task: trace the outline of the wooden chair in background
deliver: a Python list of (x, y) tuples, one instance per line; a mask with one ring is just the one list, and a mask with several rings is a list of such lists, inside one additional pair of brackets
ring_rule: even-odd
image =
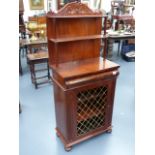
[[(38, 87), (38, 85), (46, 83), (49, 83), (50, 81), (50, 72), (48, 62), (48, 51), (44, 49), (42, 49), (38, 47), (38, 49), (34, 48), (36, 49), (34, 51), (33, 46), (31, 46), (29, 50), (30, 50), (30, 53), (27, 55), (28, 63), (30, 67), (31, 78), (32, 82), (35, 86), (36, 90)], [(41, 75), (39, 76), (37, 75), (38, 71)], [(44, 71), (45, 72), (47, 73), (44, 75), (42, 75)], [(38, 66), (39, 68), (36, 67)], [(40, 80), (43, 79), (45, 80)]]

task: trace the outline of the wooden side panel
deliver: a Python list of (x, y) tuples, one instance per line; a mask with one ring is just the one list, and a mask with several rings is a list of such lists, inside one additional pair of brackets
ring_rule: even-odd
[(110, 87), (110, 91), (109, 102), (108, 107), (109, 105), (108, 110), (108, 118), (107, 122), (108, 126), (111, 126), (112, 124), (112, 119), (114, 104), (115, 91), (116, 83), (116, 78), (118, 77), (115, 77), (115, 78), (111, 80)]
[(74, 124), (75, 120), (74, 118), (73, 120), (73, 116), (75, 113), (74, 109), (73, 111), (76, 102), (75, 102), (74, 98), (74, 94), (72, 90), (64, 90), (55, 79), (53, 79), (54, 89), (55, 108), (56, 116), (56, 125), (57, 123), (56, 129), (60, 131), (58, 132), (61, 132), (63, 138), (67, 143), (72, 142), (75, 137), (74, 138), (74, 133), (76, 129)]
[(46, 16), (47, 30), (47, 37), (48, 39), (53, 38), (55, 38), (56, 32), (55, 24), (56, 20), (57, 19), (51, 19), (47, 17)]
[(54, 82), (53, 81), (54, 91), (54, 97), (55, 105), (56, 121), (56, 128), (58, 128), (61, 133), (62, 133), (66, 140), (68, 139), (68, 134), (69, 134), (67, 130), (67, 110), (65, 105), (66, 101), (66, 97), (65, 94), (59, 86)]
[(57, 54), (56, 56), (57, 52), (56, 53), (57, 49), (56, 51), (57, 45), (50, 41), (48, 41), (48, 47), (49, 61), (50, 66), (51, 65), (55, 63), (56, 63), (57, 58)]

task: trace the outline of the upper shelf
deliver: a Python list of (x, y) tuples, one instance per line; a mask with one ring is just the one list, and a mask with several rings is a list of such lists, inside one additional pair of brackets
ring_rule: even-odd
[(84, 36), (76, 37), (62, 38), (53, 38), (49, 40), (55, 43), (65, 42), (76, 41), (84, 40), (95, 39), (100, 39), (105, 37), (102, 35), (92, 35), (88, 36)]
[(74, 3), (69, 3), (67, 4), (61, 9), (56, 13), (52, 12), (48, 12), (47, 17), (47, 30), (49, 58), (49, 62), (50, 66), (55, 64), (58, 65), (62, 63), (75, 61), (78, 60), (83, 60), (91, 58), (99, 57), (100, 53), (101, 43), (101, 39), (105, 37), (105, 36), (101, 34), (102, 28), (102, 17), (105, 15), (100, 11), (96, 11), (92, 10), (86, 5), (82, 3), (72, 2)]

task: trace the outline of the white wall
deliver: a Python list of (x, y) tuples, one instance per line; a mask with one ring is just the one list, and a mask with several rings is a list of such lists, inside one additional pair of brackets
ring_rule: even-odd
[[(25, 9), (24, 14), (24, 21), (27, 21), (28, 20), (28, 16), (32, 16), (43, 12), (44, 11), (48, 12), (47, 11), (47, 0), (44, 0), (44, 10), (30, 10), (29, 0), (23, 0), (24, 4), (24, 11)], [(53, 11), (57, 10), (57, 6), (56, 1), (58, 0), (52, 0), (52, 10), (55, 10)]]
[(107, 12), (109, 12), (111, 9), (111, 0), (102, 0), (101, 7), (103, 9)]
[[(109, 12), (111, 8), (111, 0), (101, 0), (101, 9), (106, 10), (104, 11)], [(98, 8), (94, 8), (94, 2), (97, 0), (90, 0), (90, 6), (92, 9), (96, 9)]]
[[(30, 10), (29, 1), (30, 0), (23, 0), (24, 4), (24, 10), (25, 8), (24, 15), (24, 21), (27, 21), (28, 20), (28, 16), (32, 16), (36, 14), (38, 14), (44, 11), (42, 10)], [(103, 9), (107, 12), (109, 12), (111, 7), (111, 0), (101, 0), (101, 9)], [(57, 10), (57, 0), (52, 0), (52, 10), (55, 11)], [(44, 9), (47, 13), (47, 0), (44, 0)], [(90, 5), (89, 5), (92, 9), (93, 7), (94, 1), (97, 1), (95, 0), (90, 0)]]

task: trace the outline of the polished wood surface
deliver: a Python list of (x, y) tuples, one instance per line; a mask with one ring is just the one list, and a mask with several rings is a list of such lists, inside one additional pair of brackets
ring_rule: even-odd
[(112, 69), (116, 69), (120, 66), (119, 65), (108, 60), (104, 61), (103, 58), (99, 57), (95, 57), (95, 58), (86, 59), (77, 61), (68, 62), (59, 64), (57, 67), (57, 65), (53, 65), (51, 66), (54, 71), (58, 73), (61, 77), (66, 79), (67, 78), (76, 77), (84, 75), (88, 75), (97, 73), (102, 72), (106, 72), (111, 70)]
[[(90, 18), (84, 17), (86, 18), (75, 18), (73, 21), (73, 18), (69, 19), (63, 18), (62, 20), (61, 18), (56, 20), (48, 18), (47, 20), (47, 24), (51, 26), (49, 26), (47, 28), (48, 38), (65, 38), (66, 36), (66, 39), (72, 37), (83, 37), (95, 35), (101, 35), (101, 26), (102, 18)], [(96, 27), (95, 25), (94, 23), (96, 23)]]
[[(56, 13), (51, 12), (47, 14), (47, 29), (49, 61), (49, 64), (52, 70), (52, 78), (54, 90), (54, 95), (56, 119), (56, 132), (58, 136), (64, 144), (65, 150), (70, 151), (72, 146), (85, 140), (104, 132), (110, 132), (112, 127), (112, 115), (116, 81), (119, 71), (118, 72), (119, 65), (100, 57), (101, 38), (102, 38), (106, 38), (105, 34), (101, 37), (102, 23), (102, 17), (106, 17), (99, 11), (94, 12), (85, 5), (80, 3), (70, 3)], [(93, 102), (94, 104), (90, 106)]]
[[(71, 145), (72, 146), (85, 140), (97, 135), (105, 132), (109, 132), (111, 130), (112, 126), (111, 122), (112, 118), (113, 105), (115, 89), (117, 74), (118, 76), (118, 72), (119, 71), (115, 70), (116, 74), (113, 74), (113, 71), (109, 72), (109, 75), (111, 72), (111, 75), (106, 78), (106, 74), (102, 74), (99, 79), (97, 77), (90, 81), (86, 80), (82, 77), (77, 79), (76, 84), (75, 84), (68, 88), (64, 88), (57, 80), (53, 78), (54, 93), (56, 106), (56, 115), (57, 125), (56, 130), (58, 135), (64, 144), (66, 150), (71, 149)], [(98, 128), (78, 137), (77, 134), (76, 127), (77, 129), (77, 124), (76, 122), (77, 118), (76, 114), (77, 114), (77, 97), (78, 92), (84, 91), (86, 90), (90, 90), (94, 88), (97, 88), (101, 86), (106, 86), (104, 85), (108, 86), (109, 95), (108, 96), (108, 107), (110, 108), (106, 108), (106, 114), (105, 119), (106, 117), (106, 123), (103, 127), (99, 128)], [(68, 84), (73, 82), (71, 78), (69, 81), (68, 79)], [(89, 117), (88, 115), (89, 118), (93, 117), (92, 113)], [(85, 76), (86, 79), (90, 76)], [(91, 76), (95, 76), (97, 75), (93, 75)], [(84, 117), (85, 121), (86, 117)], [(97, 112), (96, 115), (98, 116)]]
[(48, 46), (51, 50), (51, 52), (49, 52), (49, 56), (50, 58), (49, 63), (52, 64), (58, 64), (70, 61), (74, 61), (79, 60), (90, 58), (97, 57), (99, 57), (99, 52), (98, 52), (100, 49), (100, 45), (101, 39), (92, 39), (88, 40), (81, 40), (74, 42), (76, 41), (65, 42), (58, 44), (54, 44), (53, 42), (49, 42), (48, 45)]

